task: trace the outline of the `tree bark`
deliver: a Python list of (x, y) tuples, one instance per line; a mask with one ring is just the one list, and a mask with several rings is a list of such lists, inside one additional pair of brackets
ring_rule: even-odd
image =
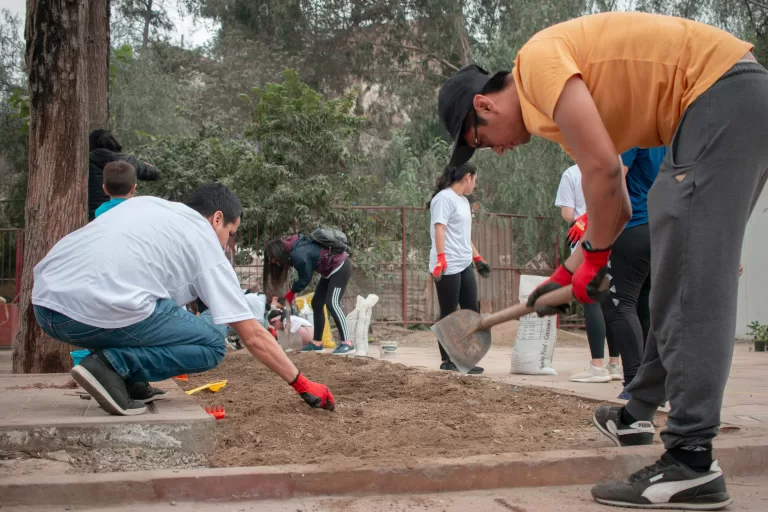
[(110, 16), (110, 0), (90, 0), (89, 5), (87, 41), (88, 83), (88, 97), (89, 101), (88, 114), (88, 132), (98, 128), (107, 129), (109, 120), (109, 104), (108, 100), (109, 88), (109, 62), (110, 40), (109, 22)]
[(13, 346), (13, 372), (18, 373), (46, 373), (68, 371), (72, 365), (68, 352), (74, 348), (45, 336), (35, 320), (31, 300), (34, 267), (62, 237), (84, 224), (86, 217), (88, 96), (87, 85), (86, 40), (88, 4), (81, 0), (28, 0), (26, 27), (27, 62), (29, 73), (30, 113), (29, 136), (29, 173), (25, 215), (23, 267), (19, 308), (20, 329)]
[(153, 12), (152, 10), (153, 4), (153, 0), (146, 0), (146, 9), (144, 12), (144, 25), (142, 46), (143, 50), (147, 48), (149, 40), (149, 32), (152, 21), (152, 16)]

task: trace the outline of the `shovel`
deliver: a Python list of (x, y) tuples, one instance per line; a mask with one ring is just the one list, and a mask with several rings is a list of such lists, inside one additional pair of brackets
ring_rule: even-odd
[[(535, 311), (522, 303), (492, 314), (482, 315), (471, 310), (459, 310), (449, 315), (432, 326), (431, 330), (435, 333), (441, 345), (459, 370), (466, 375), (486, 354), (491, 346), (491, 327), (508, 321), (518, 319)], [(535, 306), (558, 306), (567, 303), (573, 299), (571, 284), (541, 296), (536, 302)], [(601, 288), (607, 289), (609, 285), (607, 279), (602, 282)]]
[(228, 380), (223, 380), (221, 381), (211, 382), (199, 387), (185, 392), (186, 394), (191, 395), (201, 390), (208, 389), (213, 392), (217, 392), (221, 389), (226, 386)]

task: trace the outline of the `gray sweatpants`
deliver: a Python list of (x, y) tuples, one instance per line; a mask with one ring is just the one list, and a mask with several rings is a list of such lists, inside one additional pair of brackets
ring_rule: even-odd
[(740, 252), (748, 219), (768, 176), (768, 72), (757, 63), (738, 63), (686, 110), (678, 126), (669, 151), (648, 197), (648, 206), (651, 241), (651, 327), (642, 363), (636, 377), (627, 390), (632, 396), (626, 407), (628, 412), (637, 419), (651, 420), (657, 408), (668, 398), (670, 403), (668, 427), (661, 435), (667, 449), (685, 446), (710, 446), (720, 426), (720, 412), (734, 348)]

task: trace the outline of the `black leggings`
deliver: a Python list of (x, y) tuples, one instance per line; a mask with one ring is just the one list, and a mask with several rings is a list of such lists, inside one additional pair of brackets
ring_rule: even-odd
[[(467, 268), (460, 273), (449, 275), (444, 275), (440, 281), (435, 283), (437, 293), (437, 297), (440, 308), (440, 319), (444, 318), (457, 310), (459, 306), (463, 309), (479, 312), (478, 292), (476, 279), (473, 265), (470, 264)], [(447, 362), (450, 358), (442, 346), (438, 343), (442, 361)]]
[(603, 359), (605, 356), (605, 345), (607, 339), (609, 354), (610, 357), (619, 357), (619, 350), (611, 340), (606, 338), (606, 325), (600, 303), (593, 303), (591, 304), (584, 304), (584, 313), (586, 329), (592, 359)]
[(348, 337), (348, 331), (346, 317), (341, 307), (344, 292), (351, 277), (352, 267), (351, 261), (347, 259), (337, 271), (328, 278), (321, 278), (314, 293), (311, 303), (314, 321), (314, 332), (313, 337), (314, 341), (321, 341), (325, 325), (324, 307), (326, 307), (335, 322), (339, 332), (340, 341), (346, 341)]
[(650, 325), (649, 299), (650, 287), (650, 237), (648, 223), (625, 229), (617, 239), (612, 248), (609, 273), (611, 277), (610, 296), (601, 304), (607, 330), (608, 343), (617, 345), (623, 361), (625, 386), (633, 380), (642, 361), (645, 343)]

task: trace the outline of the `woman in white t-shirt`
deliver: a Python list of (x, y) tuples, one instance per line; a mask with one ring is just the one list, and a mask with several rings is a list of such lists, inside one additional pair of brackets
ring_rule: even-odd
[[(481, 276), (488, 277), (492, 268), (482, 258), (471, 241), (472, 212), (469, 202), (465, 196), (471, 194), (476, 184), (477, 168), (469, 162), (457, 167), (447, 166), (437, 181), (434, 195), (428, 204), (431, 216), (430, 231), (432, 246), (430, 253), (430, 271), (435, 281), (441, 319), (456, 311), (459, 307), (479, 312), (479, 306), (477, 285), (473, 270), (473, 262)], [(438, 343), (442, 361), (440, 369), (452, 371), (458, 370), (442, 346)], [(478, 374), (483, 372), (483, 368), (475, 367), (468, 373)]]
[[(290, 319), (291, 333), (300, 335), (304, 344), (311, 342), (313, 338), (314, 330), (312, 323), (296, 315), (291, 315)], [(272, 309), (268, 315), (268, 324), (278, 330), (284, 329), (284, 323), (288, 313), (283, 309)]]

